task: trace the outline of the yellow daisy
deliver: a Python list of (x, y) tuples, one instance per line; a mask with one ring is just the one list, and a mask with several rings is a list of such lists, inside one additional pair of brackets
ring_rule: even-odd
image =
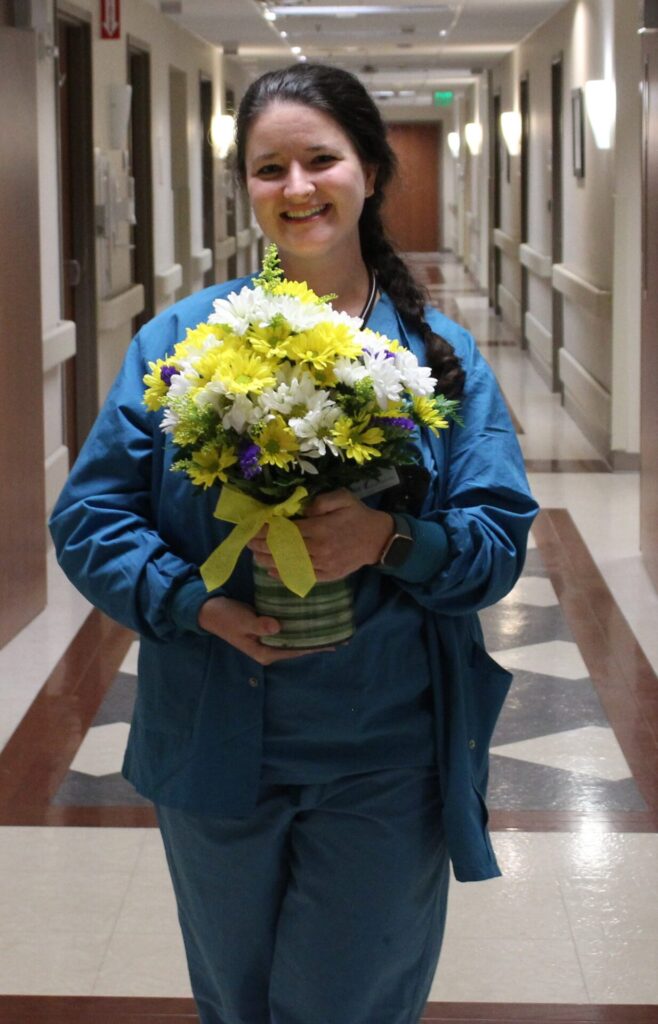
[(222, 385), (226, 392), (231, 395), (246, 394), (258, 394), (267, 388), (274, 386), (276, 382), (275, 365), (254, 352), (229, 349), (225, 351), (221, 350), (218, 356), (216, 368), (213, 377), (213, 381)]
[(295, 453), (299, 451), (299, 443), (294, 433), (280, 416), (276, 416), (267, 423), (257, 438), (257, 442), (261, 449), (260, 464), (271, 465), (284, 469), (294, 461)]
[(360, 348), (354, 340), (354, 332), (348, 325), (340, 323), (322, 322), (311, 329), (292, 337), (285, 348), (289, 359), (299, 365), (314, 369), (323, 370), (331, 366), (341, 357), (353, 358), (360, 353)]
[(346, 456), (360, 465), (382, 454), (376, 446), (385, 440), (384, 432), (378, 427), (368, 427), (368, 419), (353, 419), (347, 416), (342, 416), (337, 421), (332, 431), (332, 439), (334, 444), (345, 452)]
[(143, 397), (143, 402), (150, 411), (157, 411), (165, 404), (169, 386), (169, 382), (163, 377), (161, 372), (163, 367), (176, 366), (175, 361), (159, 359), (155, 362), (148, 362), (151, 372), (144, 375), (143, 382), (146, 386), (146, 390)]
[(449, 427), (448, 422), (438, 411), (432, 399), (424, 396), (417, 396), (413, 398), (413, 410), (421, 422), (437, 435), (439, 430)]
[(193, 454), (190, 462), (187, 466), (187, 474), (194, 484), (208, 488), (212, 486), (218, 481), (227, 482), (226, 470), (239, 460), (234, 448), (230, 447), (219, 451), (215, 450), (202, 450)]

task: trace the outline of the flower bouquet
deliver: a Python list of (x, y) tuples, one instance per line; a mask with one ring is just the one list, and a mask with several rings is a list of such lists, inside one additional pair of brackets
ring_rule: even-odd
[(435, 379), (401, 343), (363, 328), (361, 320), (331, 308), (332, 296), (317, 296), (305, 283), (285, 280), (275, 245), (270, 245), (255, 284), (216, 301), (209, 320), (188, 331), (169, 357), (149, 363), (144, 401), (150, 411), (164, 410), (161, 425), (179, 451), (171, 469), (186, 473), (193, 484), (205, 488), (221, 485), (215, 516), (236, 526), (199, 570), (209, 591), (228, 580), (244, 547), (264, 525), (280, 580), (273, 579), (254, 564), (256, 609), (262, 614), (271, 614), (282, 620), (282, 631), (266, 640), (278, 646), (317, 646), (347, 638), (353, 632), (349, 580), (317, 584), (311, 561), (294, 519), (317, 494), (378, 477), (383, 469), (419, 462), (419, 452), (412, 439), (419, 426), (437, 432), (457, 418), (457, 402), (435, 394)]

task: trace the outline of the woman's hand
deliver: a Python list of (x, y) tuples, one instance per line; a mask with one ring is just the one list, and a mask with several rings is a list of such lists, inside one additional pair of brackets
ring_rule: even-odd
[[(304, 539), (318, 580), (327, 581), (339, 579), (349, 575), (363, 566), (377, 563), (383, 549), (393, 530), (393, 520), (390, 514), (369, 508), (348, 490), (343, 488), (316, 497), (305, 510), (303, 518), (295, 521)], [(264, 528), (252, 540), (248, 546), (253, 552), (255, 560), (273, 576), (278, 577), (273, 560), (265, 541)]]
[[(280, 629), (279, 621), (269, 616), (259, 616), (252, 606), (224, 597), (210, 598), (202, 605), (198, 615), (199, 626), (227, 642), (258, 663), (265, 666), (280, 660), (301, 657), (309, 653), (318, 653), (318, 649), (308, 650), (295, 650), (269, 647), (260, 642), (260, 637), (276, 634)], [(334, 650), (330, 647), (322, 650)]]

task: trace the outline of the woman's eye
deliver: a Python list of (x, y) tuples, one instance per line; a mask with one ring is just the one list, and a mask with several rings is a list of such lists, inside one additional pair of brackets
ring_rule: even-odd
[(322, 154), (315, 157), (313, 161), (314, 164), (326, 164), (334, 162), (336, 158), (331, 154)]
[(280, 169), (279, 165), (272, 164), (268, 165), (265, 165), (257, 170), (257, 176), (272, 176), (279, 172), (281, 168)]

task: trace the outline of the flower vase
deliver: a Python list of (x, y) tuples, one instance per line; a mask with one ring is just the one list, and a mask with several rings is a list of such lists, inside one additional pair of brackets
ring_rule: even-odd
[(311, 648), (332, 646), (347, 640), (354, 633), (353, 597), (350, 579), (346, 578), (335, 581), (316, 583), (303, 599), (284, 586), (282, 582), (269, 576), (266, 570), (254, 563), (254, 603), (258, 614), (274, 617), (281, 623), (280, 633), (260, 638), (262, 643), (276, 648)]

